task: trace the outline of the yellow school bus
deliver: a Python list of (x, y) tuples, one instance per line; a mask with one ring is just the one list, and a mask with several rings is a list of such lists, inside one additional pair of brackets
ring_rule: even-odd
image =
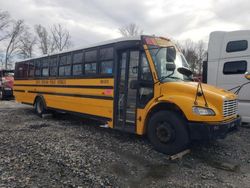
[(111, 128), (147, 136), (156, 150), (168, 154), (174, 154), (188, 147), (191, 141), (216, 139), (223, 138), (230, 132), (236, 129), (240, 122), (237, 112), (237, 96), (230, 92), (209, 85), (193, 82), (189, 65), (180, 51), (172, 41), (166, 38), (151, 36), (140, 36), (136, 37), (122, 38), (90, 46), (84, 48), (17, 62), (15, 66), (15, 73), (14, 94), (17, 101), (26, 104), (33, 105), (36, 112), (40, 116), (48, 111), (58, 110), (100, 120)]

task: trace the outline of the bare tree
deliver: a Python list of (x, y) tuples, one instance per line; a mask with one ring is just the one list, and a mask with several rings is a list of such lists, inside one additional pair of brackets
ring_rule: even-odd
[(39, 50), (40, 49), (42, 53), (42, 54), (46, 54), (51, 53), (54, 51), (54, 44), (52, 43), (52, 39), (50, 35), (45, 27), (39, 24), (35, 26), (35, 31), (37, 35), (38, 39)]
[(54, 24), (51, 29), (52, 36), (53, 42), (54, 45), (55, 43), (55, 49), (58, 51), (62, 51), (69, 48), (72, 44), (70, 40), (71, 37), (69, 31), (60, 24)]
[(120, 28), (119, 29), (120, 34), (125, 37), (133, 36), (137, 36), (143, 34), (143, 30), (140, 29), (139, 26), (134, 23), (130, 23), (130, 24), (124, 26)]
[(0, 41), (4, 40), (4, 39), (8, 38), (8, 34), (6, 30), (9, 27), (10, 23), (11, 22), (9, 13), (5, 11), (0, 11)]
[(188, 62), (192, 71), (196, 73), (201, 74), (202, 70), (202, 63), (205, 57), (207, 52), (206, 53), (205, 45), (204, 41), (201, 40), (196, 43), (189, 39), (187, 39), (184, 44), (177, 42), (178, 45), (177, 45), (181, 50), (183, 54)]
[(34, 46), (36, 43), (36, 37), (27, 30), (30, 28), (26, 28), (22, 35), (20, 37), (20, 46), (19, 53), (24, 59), (27, 58), (31, 58), (33, 55)]
[(14, 22), (12, 28), (9, 33), (9, 39), (5, 53), (5, 69), (7, 69), (11, 62), (10, 62), (12, 55), (20, 49), (20, 42), (19, 38), (24, 30), (24, 22), (23, 20), (19, 20)]
[(198, 73), (201, 74), (202, 72), (202, 66), (203, 60), (206, 58), (207, 52), (206, 48), (205, 50), (205, 45), (204, 41), (200, 40), (201, 41), (198, 41), (197, 45), (196, 50), (198, 65)]

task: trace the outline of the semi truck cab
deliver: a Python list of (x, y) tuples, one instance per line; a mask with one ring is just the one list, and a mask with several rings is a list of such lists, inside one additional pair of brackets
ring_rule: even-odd
[(249, 82), (246, 78), (249, 78), (249, 75), (245, 77), (245, 73), (250, 72), (250, 50), (249, 46), (250, 40), (250, 30), (241, 30), (237, 31), (228, 32), (220, 31), (215, 31), (210, 34), (208, 46), (208, 56), (207, 61), (204, 62), (203, 67), (203, 82), (220, 87), (235, 93), (238, 94), (239, 113), (242, 118), (242, 121), (245, 122), (250, 123), (250, 84), (246, 84)]

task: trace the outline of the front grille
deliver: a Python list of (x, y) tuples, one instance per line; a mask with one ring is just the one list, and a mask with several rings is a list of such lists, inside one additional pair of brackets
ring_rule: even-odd
[(223, 108), (223, 115), (224, 117), (228, 117), (234, 115), (236, 115), (238, 112), (238, 102), (235, 98), (235, 100), (228, 100), (224, 101)]

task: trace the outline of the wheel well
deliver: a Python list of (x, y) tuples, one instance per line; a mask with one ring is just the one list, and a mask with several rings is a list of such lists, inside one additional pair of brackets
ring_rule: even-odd
[(186, 121), (187, 119), (184, 113), (183, 112), (176, 104), (167, 102), (162, 102), (164, 103), (160, 103), (153, 107), (149, 112), (146, 118), (145, 122), (145, 126), (144, 126), (145, 128), (144, 133), (146, 133), (147, 128), (149, 119), (156, 113), (163, 110), (173, 111), (177, 113), (182, 116)]
[(45, 100), (43, 96), (41, 95), (37, 95), (35, 98), (34, 102), (33, 103), (34, 106), (36, 102), (39, 98), (40, 99), (43, 101), (45, 109), (47, 109), (46, 101)]

